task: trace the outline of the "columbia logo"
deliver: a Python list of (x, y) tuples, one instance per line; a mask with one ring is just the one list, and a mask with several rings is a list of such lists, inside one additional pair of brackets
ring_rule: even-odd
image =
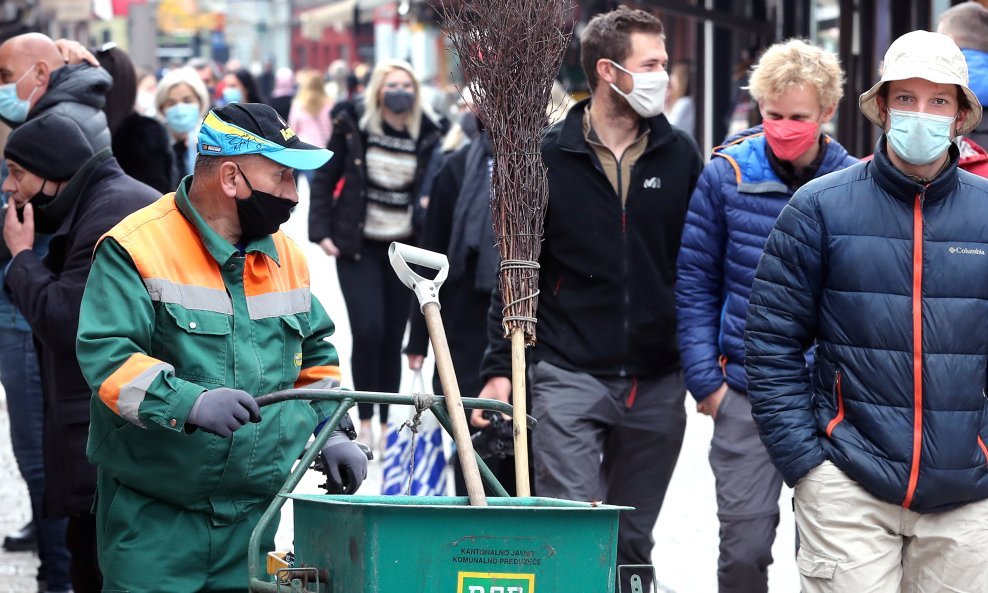
[(978, 248), (974, 249), (955, 247), (951, 246), (948, 250), (950, 254), (979, 255), (983, 256), (987, 253), (982, 249)]
[(661, 189), (661, 178), (657, 177), (651, 177), (653, 178), (646, 179), (643, 184), (644, 189)]

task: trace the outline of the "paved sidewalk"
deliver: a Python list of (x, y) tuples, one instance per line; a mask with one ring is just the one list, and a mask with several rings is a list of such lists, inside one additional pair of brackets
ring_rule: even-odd
[[(692, 593), (711, 593), (717, 590), (716, 574), (718, 526), (713, 476), (707, 458), (713, 423), (711, 418), (696, 414), (693, 399), (687, 398), (688, 421), (683, 449), (669, 489), (663, 511), (653, 533), (656, 543), (652, 558), (665, 592)], [(350, 374), (351, 337), (333, 261), (307, 240), (306, 226), (308, 188), (300, 190), (301, 204), (284, 228), (305, 251), (309, 260), (313, 290), (335, 321), (337, 330), (332, 340), (339, 350), (345, 385), (351, 385)], [(18, 473), (11, 449), (5, 400), (0, 389), (0, 537), (21, 527), (28, 519), (29, 507), (26, 489)], [(770, 569), (770, 591), (781, 593), (799, 590), (799, 583), (794, 558), (794, 529), (790, 489), (784, 488), (780, 498), (781, 521), (773, 552), (776, 561)], [(37, 561), (35, 555), (26, 553), (10, 554), (0, 552), (0, 593), (32, 593), (37, 590), (35, 575)], [(276, 543), (281, 550), (291, 546), (293, 527), (288, 503)], [(370, 475), (361, 490), (362, 495), (380, 493), (381, 467), (379, 460), (370, 465)], [(317, 492), (322, 477), (311, 472), (302, 479), (297, 492)], [(406, 371), (402, 388), (410, 389), (410, 377)], [(426, 385), (431, 385), (431, 373), (427, 370)], [(431, 360), (425, 367), (431, 370)]]
[[(9, 437), (9, 422), (5, 397), (0, 389), (0, 502), (0, 538), (24, 525), (30, 519), (30, 506), (26, 487), (18, 472)], [(32, 553), (8, 553), (0, 550), (0, 593), (33, 593), (37, 591), (36, 573), (38, 564), (36, 555)]]

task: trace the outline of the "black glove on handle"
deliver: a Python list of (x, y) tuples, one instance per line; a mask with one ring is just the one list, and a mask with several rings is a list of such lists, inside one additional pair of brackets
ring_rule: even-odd
[(220, 388), (206, 391), (199, 395), (185, 423), (193, 425), (209, 433), (225, 438), (230, 436), (249, 421), (257, 423), (261, 420), (259, 407), (253, 397), (245, 391), (227, 388)]
[(333, 494), (354, 494), (366, 477), (368, 461), (366, 455), (356, 443), (352, 442), (344, 432), (336, 431), (328, 439), (321, 452), (327, 478), (327, 490)]

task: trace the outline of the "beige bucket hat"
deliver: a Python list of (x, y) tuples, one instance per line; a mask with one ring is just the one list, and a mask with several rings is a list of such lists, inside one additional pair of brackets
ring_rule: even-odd
[(880, 81), (859, 97), (859, 106), (863, 114), (875, 125), (883, 127), (880, 111), (876, 98), (883, 84), (890, 81), (920, 78), (939, 84), (956, 84), (961, 88), (971, 106), (966, 118), (958, 127), (957, 134), (962, 135), (974, 129), (982, 118), (982, 108), (977, 97), (968, 86), (968, 70), (965, 58), (958, 46), (946, 35), (925, 31), (914, 31), (903, 35), (894, 41), (886, 52), (884, 60), (884, 71)]

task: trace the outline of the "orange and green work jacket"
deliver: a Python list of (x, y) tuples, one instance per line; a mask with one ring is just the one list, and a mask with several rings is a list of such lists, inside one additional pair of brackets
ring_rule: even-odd
[(78, 360), (93, 391), (88, 457), (104, 473), (133, 490), (180, 507), (209, 514), (216, 526), (237, 521), (258, 504), (264, 504), (278, 491), (319, 420), (329, 415), (337, 404), (290, 401), (263, 408), (261, 423), (248, 423), (226, 440), (199, 430), (186, 432), (186, 419), (197, 398), (205, 390), (221, 387), (237, 388), (256, 396), (293, 387), (326, 387), (339, 385), (338, 353), (327, 340), (335, 326), (310, 290), (308, 268), (301, 249), (281, 232), (247, 243), (243, 254), (204, 223), (185, 193), (192, 181), (189, 176), (176, 192), (129, 216), (103, 237), (97, 246), (82, 305), (77, 346)]

